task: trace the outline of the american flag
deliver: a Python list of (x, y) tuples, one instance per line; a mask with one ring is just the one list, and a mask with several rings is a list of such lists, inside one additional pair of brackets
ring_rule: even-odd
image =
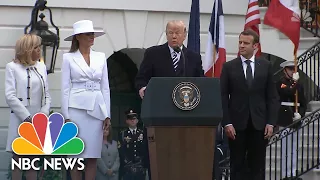
[(205, 73), (206, 77), (220, 77), (221, 72), (223, 64), (226, 60), (225, 38), (224, 19), (222, 4), (222, 0), (215, 0), (210, 23), (208, 35), (208, 40), (205, 54), (205, 58), (203, 61), (203, 66)]
[[(251, 29), (255, 31), (258, 35), (260, 35), (259, 30), (259, 24), (261, 23), (260, 19), (260, 15), (259, 6), (258, 0), (249, 0), (248, 6), (245, 23), (244, 29)], [(261, 48), (260, 43), (257, 50), (255, 56), (260, 56), (261, 54)]]

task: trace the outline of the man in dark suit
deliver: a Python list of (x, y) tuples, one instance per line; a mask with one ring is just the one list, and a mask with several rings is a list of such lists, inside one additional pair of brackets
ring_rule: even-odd
[[(255, 57), (254, 52), (257, 48), (259, 43), (259, 36), (252, 30), (244, 30), (239, 37), (239, 51), (241, 56), (224, 64), (220, 78), (221, 82), (221, 89), (223, 116), (222, 125), (229, 140), (231, 177), (231, 180), (263, 180), (265, 175), (264, 173), (267, 140), (272, 135), (274, 126), (276, 122), (277, 118), (278, 97), (274, 81), (273, 80), (272, 66), (270, 62), (264, 59)], [(248, 164), (248, 174), (246, 174), (247, 170), (245, 165), (245, 157)]]
[[(204, 77), (204, 72), (202, 66), (201, 55), (187, 49), (183, 44), (187, 34), (186, 27), (182, 21), (171, 21), (167, 23), (166, 30), (167, 43), (158, 46), (154, 46), (149, 48), (145, 50), (144, 58), (141, 64), (140, 68), (136, 77), (136, 87), (139, 92), (140, 97), (143, 98), (145, 90), (149, 81), (153, 77), (179, 77), (183, 76), (192, 77)], [(185, 60), (184, 62), (183, 57)]]

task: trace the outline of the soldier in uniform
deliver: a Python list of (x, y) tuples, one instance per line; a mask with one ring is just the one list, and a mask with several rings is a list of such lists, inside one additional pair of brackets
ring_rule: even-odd
[[(284, 68), (283, 72), (284, 76), (276, 83), (278, 92), (279, 93), (281, 106), (279, 110), (277, 125), (282, 129), (293, 123), (297, 124), (292, 128), (299, 128), (302, 122), (294, 122), (302, 118), (305, 114), (307, 106), (303, 87), (298, 81), (299, 79), (299, 73), (294, 71), (294, 61), (285, 61), (279, 65)], [(294, 129), (287, 128), (282, 134), (287, 137), (282, 139), (281, 149), (282, 153), (282, 160), (281, 164), (282, 174), (283, 180), (294, 179), (296, 175), (296, 161), (297, 139), (297, 131), (292, 134), (288, 135), (286, 134)], [(298, 91), (298, 100), (297, 104), (298, 108), (298, 112), (295, 112), (295, 95)], [(301, 178), (297, 178), (297, 180), (302, 180)]]
[(130, 109), (125, 112), (126, 116), (126, 122), (129, 127), (120, 132), (118, 145), (121, 165), (122, 172), (123, 176), (123, 180), (145, 180), (146, 176), (146, 172), (148, 167), (148, 154), (147, 145), (146, 134), (144, 130), (137, 127), (138, 120), (137, 113), (132, 109)]

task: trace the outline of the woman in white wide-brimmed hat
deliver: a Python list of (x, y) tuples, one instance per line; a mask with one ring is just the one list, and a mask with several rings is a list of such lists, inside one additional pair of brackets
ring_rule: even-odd
[[(76, 158), (86, 158), (85, 177), (86, 180), (93, 180), (96, 174), (97, 158), (101, 158), (101, 153), (103, 137), (103, 130), (108, 128), (110, 124), (110, 94), (108, 76), (108, 69), (105, 54), (100, 52), (96, 52), (91, 49), (95, 38), (104, 34), (104, 32), (94, 30), (92, 21), (88, 20), (81, 20), (73, 24), (73, 34), (65, 39), (67, 41), (72, 41), (70, 52), (63, 55), (61, 74), (62, 85), (61, 83), (61, 110), (66, 122), (71, 121), (77, 125), (78, 129), (78, 137), (84, 141), (84, 149), (82, 153), (71, 157)], [(81, 175), (81, 171), (77, 171), (75, 167), (71, 174), (72, 180), (77, 180), (82, 179)]]

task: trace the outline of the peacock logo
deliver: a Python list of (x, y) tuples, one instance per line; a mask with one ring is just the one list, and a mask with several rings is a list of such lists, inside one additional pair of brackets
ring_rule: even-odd
[(16, 154), (21, 155), (78, 155), (82, 153), (84, 149), (84, 142), (80, 138), (76, 137), (78, 133), (78, 128), (75, 123), (71, 122), (64, 123), (64, 117), (59, 113), (52, 113), (48, 118), (45, 114), (41, 113), (36, 113), (32, 119), (32, 123), (26, 122), (21, 123), (18, 129), (18, 133), (20, 137), (16, 138), (12, 143), (12, 149)]

